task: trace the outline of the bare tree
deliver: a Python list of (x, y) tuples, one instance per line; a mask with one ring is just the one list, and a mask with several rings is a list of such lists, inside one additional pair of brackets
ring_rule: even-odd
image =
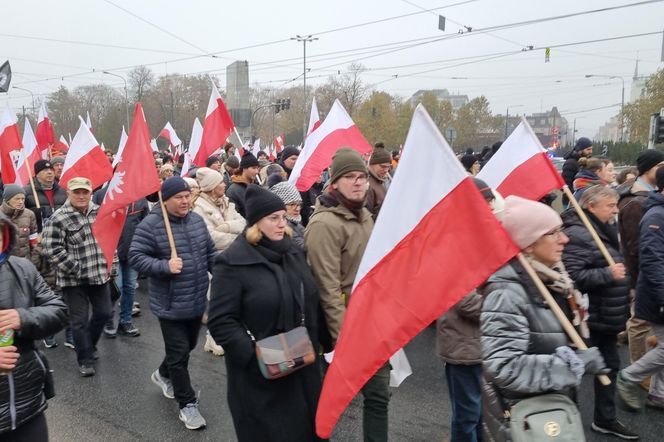
[(145, 94), (154, 84), (154, 75), (150, 69), (144, 66), (138, 66), (131, 70), (128, 75), (129, 79), (129, 84), (135, 99), (135, 101), (142, 101)]

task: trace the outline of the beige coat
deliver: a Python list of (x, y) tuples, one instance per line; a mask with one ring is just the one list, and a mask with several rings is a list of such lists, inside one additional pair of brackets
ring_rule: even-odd
[(219, 201), (213, 201), (206, 193), (201, 193), (196, 202), (193, 211), (202, 217), (215, 244), (216, 249), (219, 251), (225, 250), (245, 228), (246, 222), (244, 218), (238, 214), (233, 203), (230, 203), (226, 197), (222, 197)]
[(319, 199), (305, 232), (305, 242), (308, 252), (308, 259), (313, 273), (319, 285), (321, 305), (333, 343), (336, 343), (343, 321), (348, 300), (359, 265), (373, 227), (373, 220), (370, 213), (366, 208), (362, 208), (362, 216), (359, 220), (351, 211), (341, 205), (334, 207), (325, 207)]

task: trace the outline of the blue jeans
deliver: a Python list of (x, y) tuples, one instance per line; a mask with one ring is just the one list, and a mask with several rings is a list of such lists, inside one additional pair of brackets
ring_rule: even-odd
[(119, 323), (124, 324), (129, 324), (132, 320), (132, 313), (135, 291), (135, 287), (138, 276), (138, 272), (131, 267), (127, 261), (120, 261), (118, 275), (116, 281), (121, 293), (120, 306)]
[(451, 442), (481, 442), (482, 438), (481, 378), (482, 370), (481, 364), (473, 365), (463, 365), (446, 363), (445, 368), (446, 376), (450, 398), (452, 415), (451, 420)]

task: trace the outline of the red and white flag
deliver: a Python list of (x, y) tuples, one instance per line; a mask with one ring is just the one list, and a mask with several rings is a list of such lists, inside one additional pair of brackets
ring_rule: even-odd
[(293, 168), (289, 181), (301, 192), (308, 191), (318, 178), (324, 169), (330, 166), (334, 153), (341, 147), (349, 146), (363, 155), (371, 153), (372, 147), (362, 134), (339, 101), (336, 99), (324, 122), (311, 135), (306, 138), (304, 146)]
[(317, 104), (315, 96), (314, 96), (313, 100), (310, 114), (310, 118), (307, 132), (307, 136), (320, 126), (321, 124), (319, 113), (317, 108)]
[(93, 233), (106, 259), (109, 273), (113, 258), (127, 215), (127, 206), (138, 200), (159, 190), (160, 182), (154, 163), (150, 140), (149, 131), (140, 101), (136, 106), (134, 117), (122, 157), (109, 183), (95, 222), (92, 228)]
[(285, 135), (281, 134), (274, 138), (274, 146), (275, 144), (277, 154), (281, 153), (282, 149), (283, 151), (284, 136)]
[(271, 162), (275, 162), (276, 158), (275, 153), (275, 148), (273, 144), (272, 143), (269, 147), (269, 161)]
[(34, 176), (34, 166), (35, 162), (41, 159), (40, 151), (37, 147), (37, 141), (29, 121), (26, 118), (22, 140), (23, 148), (20, 153), (16, 168), (19, 178), (22, 185), (27, 185), (31, 176)]
[(65, 160), (61, 177), (60, 182), (65, 184), (65, 188), (69, 180), (75, 177), (84, 177), (90, 179), (93, 189), (95, 189), (112, 178), (113, 172), (113, 168), (106, 155), (92, 133), (84, 120), (79, 116), (81, 124), (72, 141), (69, 152)]
[(212, 90), (208, 106), (204, 123), (201, 145), (196, 155), (193, 159), (194, 164), (201, 166), (204, 165), (206, 160), (210, 156), (218, 149), (224, 145), (234, 128), (234, 124), (230, 115), (214, 83), (212, 83)]
[(52, 156), (64, 155), (68, 152), (69, 148), (69, 145), (66, 140), (64, 136), (65, 135), (61, 135), (59, 139), (55, 144), (52, 150)]
[(172, 149), (182, 144), (182, 141), (180, 140), (170, 122), (167, 122), (165, 126), (158, 135), (168, 140)]
[(15, 150), (21, 149), (22, 145), (21, 138), (19, 134), (17, 120), (8, 103), (0, 118), (0, 172), (2, 176), (2, 182), (5, 184), (11, 184), (15, 183), (17, 179), (17, 175), (11, 153)]
[(257, 138), (255, 141), (251, 150), (252, 154), (257, 157), (261, 149), (260, 142), (260, 138)]
[(495, 189), (504, 197), (514, 195), (533, 200), (538, 200), (553, 190), (562, 188), (565, 184), (562, 178), (549, 158), (547, 153), (525, 119), (522, 117), (522, 122), (518, 125), (502, 145), (481, 170), (477, 177), (486, 182), (490, 187)]
[(157, 144), (156, 139), (152, 138), (150, 142), (151, 148), (153, 152), (159, 152), (159, 148)]
[[(383, 364), (417, 334), (518, 253), (518, 249), (501, 226), (422, 105), (417, 105), (405, 144), (404, 154), (389, 190), (361, 261), (332, 362), (328, 369), (319, 401), (316, 419), (316, 430), (319, 437), (328, 439), (339, 417), (352, 399)], [(459, 259), (459, 250), (464, 250), (463, 259)], [(323, 129), (324, 123), (311, 137)], [(423, 174), (423, 169), (434, 173)]]
[(36, 138), (41, 158), (45, 159), (49, 159), (49, 149), (52, 148), (55, 143), (55, 133), (47, 113), (45, 102), (42, 100), (38, 116), (38, 121), (36, 131)]
[(119, 162), (122, 156), (122, 154), (128, 138), (124, 125), (123, 124), (121, 135), (117, 152), (114, 158), (114, 160), (111, 167), (115, 168)]
[(193, 124), (192, 132), (190, 141), (188, 149), (184, 154), (184, 160), (181, 172), (181, 177), (187, 176), (189, 170), (192, 164), (192, 159), (195, 158), (200, 147), (203, 131), (203, 127), (200, 122), (198, 118), (196, 118)]

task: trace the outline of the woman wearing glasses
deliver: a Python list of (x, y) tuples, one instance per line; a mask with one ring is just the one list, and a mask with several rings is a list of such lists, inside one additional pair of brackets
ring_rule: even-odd
[(318, 290), (302, 250), (294, 245), (287, 222), (285, 205), (279, 197), (257, 185), (249, 185), (246, 192), (245, 205), (248, 229), (217, 257), (213, 271), (208, 327), (215, 341), (224, 347), (228, 379), (227, 386), (227, 397), (238, 440), (255, 442), (266, 441), (316, 441), (314, 422), (321, 382), (319, 370), (315, 362), (278, 379), (266, 379), (259, 368), (255, 341), (293, 330), (303, 322), (317, 354), (317, 326)]
[(302, 206), (302, 199), (301, 195), (293, 185), (287, 182), (280, 182), (271, 187), (269, 190), (279, 197), (284, 202), (286, 209), (286, 216), (287, 222), (293, 233), (292, 238), (293, 242), (302, 250), (305, 250), (304, 237), (304, 227), (302, 224), (302, 218), (301, 214)]

